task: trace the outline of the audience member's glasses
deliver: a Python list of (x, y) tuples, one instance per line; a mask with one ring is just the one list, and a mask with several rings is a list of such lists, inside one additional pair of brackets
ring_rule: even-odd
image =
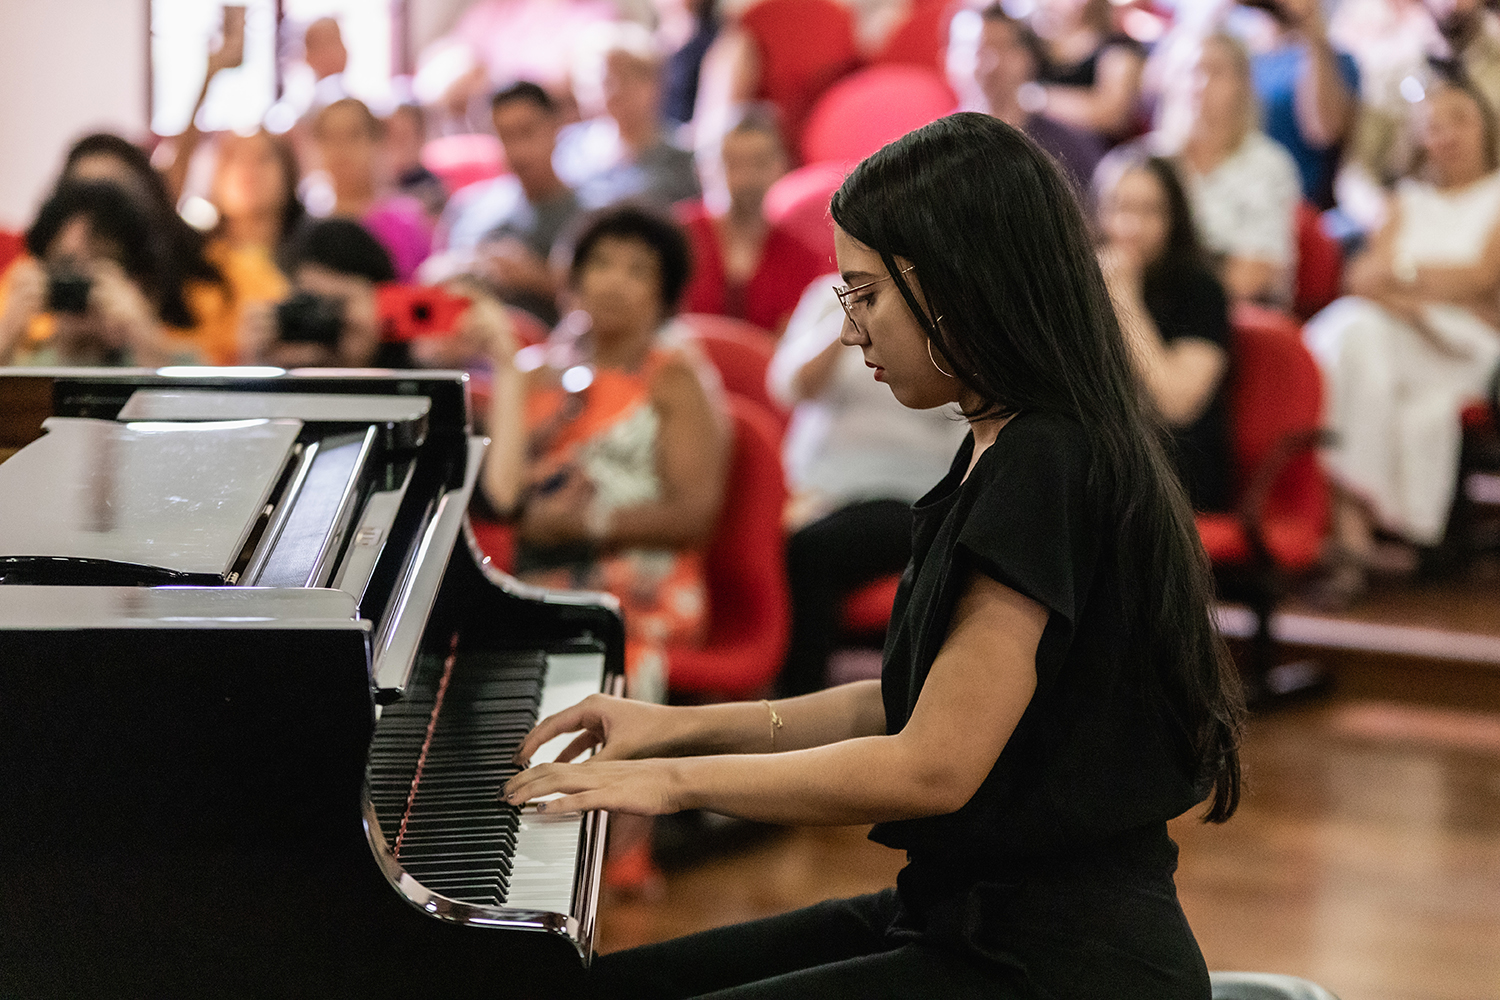
[[(836, 286), (833, 289), (847, 317), (861, 335), (865, 335), (858, 316), (867, 314), (874, 295), (850, 298), (860, 292), (882, 282), (892, 280), (889, 274), (852, 287)], [(899, 270), (902, 275), (914, 269), (913, 264)]]

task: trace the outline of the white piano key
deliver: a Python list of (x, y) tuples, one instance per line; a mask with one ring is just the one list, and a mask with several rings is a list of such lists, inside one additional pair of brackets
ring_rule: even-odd
[[(546, 814), (537, 812), (530, 805), (522, 813), (505, 907), (561, 913), (572, 913), (580, 843), (583, 833), (583, 815), (579, 813)], [(571, 706), (603, 688), (604, 657), (599, 653), (549, 655), (548, 667), (538, 716), (539, 720)], [(571, 741), (574, 734), (564, 734), (543, 745), (533, 757), (533, 763), (552, 761)]]

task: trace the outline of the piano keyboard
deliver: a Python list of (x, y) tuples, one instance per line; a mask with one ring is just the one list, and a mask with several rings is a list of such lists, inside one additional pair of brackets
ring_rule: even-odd
[[(423, 656), (403, 699), (382, 709), (369, 758), (369, 795), (385, 836), (402, 870), (433, 893), (459, 902), (565, 914), (573, 911), (584, 822), (580, 814), (545, 814), (508, 805), (497, 794), (515, 770), (510, 757), (536, 721), (602, 690), (603, 658), (599, 653), (546, 655), (533, 651)], [(572, 738), (564, 735), (544, 746), (534, 757), (538, 761), (551, 760)]]

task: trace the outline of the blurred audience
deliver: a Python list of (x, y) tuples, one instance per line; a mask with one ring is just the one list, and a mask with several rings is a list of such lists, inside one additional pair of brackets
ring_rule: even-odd
[(402, 103), (395, 108), (384, 122), (384, 150), (397, 192), (415, 199), (421, 203), (429, 219), (435, 223), (445, 206), (448, 193), (441, 180), (423, 164), (421, 156), (427, 137), (426, 114), (418, 104)]
[(1049, 117), (1090, 132), (1107, 142), (1113, 143), (1141, 131), (1140, 101), (1145, 52), (1140, 43), (1115, 29), (1110, 0), (1040, 0), (1031, 18), (1032, 26), (1043, 42), (1044, 59), (1038, 71), (1043, 88), (1031, 111), (1044, 111)]
[(233, 288), (239, 307), (262, 301), (277, 301), (285, 295), (288, 283), (280, 268), (287, 243), (306, 215), (296, 195), (299, 178), (296, 156), (286, 138), (259, 131), (245, 137), (229, 132), (218, 139), (209, 199), (219, 214), (218, 224), (210, 234), (208, 256), (218, 265)]
[(323, 109), (338, 101), (350, 96), (344, 82), (344, 75), (349, 60), (338, 19), (331, 17), (322, 17), (310, 22), (303, 34), (303, 59), (286, 67), (286, 78), (282, 100), (304, 124), (310, 123)]
[(472, 269), (491, 283), (505, 301), (530, 311), (549, 325), (557, 321), (558, 281), (547, 263), (555, 243), (581, 211), (577, 195), (558, 175), (552, 162), (562, 118), (552, 97), (536, 83), (521, 81), (497, 92), (492, 101), (492, 115), (510, 173), (461, 191), (449, 202), (444, 225), (450, 270)]
[(410, 367), (404, 344), (384, 343), (377, 305), (377, 286), (397, 278), (390, 257), (379, 241), (355, 221), (337, 218), (310, 221), (295, 234), (287, 253), (292, 295), (280, 303), (261, 303), (246, 310), (241, 333), (242, 353), (246, 363), (275, 365), (286, 368), (309, 367)]
[(321, 169), (327, 173), (334, 199), (330, 215), (359, 221), (386, 247), (400, 280), (409, 280), (432, 251), (432, 233), (421, 202), (394, 191), (380, 161), (383, 126), (365, 104), (353, 98), (341, 98), (319, 111), (313, 123), (312, 135)]
[[(830, 264), (790, 233), (766, 220), (763, 201), (771, 185), (787, 172), (787, 157), (773, 108), (764, 104), (747, 106), (719, 144), (723, 191), (713, 192), (724, 208), (711, 207), (708, 201), (684, 208), (683, 218), (693, 249), (693, 273), (683, 298), (684, 311), (732, 316), (780, 334), (806, 286)], [(704, 169), (705, 185), (721, 171)]]
[(716, 0), (653, 0), (657, 19), (657, 36), (667, 56), (662, 73), (661, 115), (670, 126), (683, 126), (693, 120), (701, 68), (705, 55), (717, 36), (720, 24)]
[(1411, 119), (1415, 104), (1433, 80), (1432, 61), (1451, 71), (1456, 64), (1494, 107), (1500, 107), (1500, 26), (1481, 0), (1344, 0), (1330, 25), (1330, 30), (1358, 59), (1365, 100), (1348, 144), (1336, 188), (1339, 205), (1362, 229), (1373, 230), (1383, 223), (1384, 193), (1394, 182), (1411, 171), (1415, 151)]
[(607, 0), (477, 0), (466, 5), (452, 30), (428, 48), (450, 54), (466, 51), (479, 67), (472, 84), (487, 91), (517, 80), (533, 80), (555, 95), (566, 94), (580, 41), (596, 26), (620, 19), (621, 6)]
[(644, 200), (665, 208), (678, 201), (699, 197), (700, 189), (691, 153), (674, 145), (666, 135), (661, 114), (662, 61), (652, 34), (638, 24), (613, 25), (596, 62), (581, 68), (580, 77), (587, 75), (589, 87), (579, 86), (580, 104), (588, 106), (584, 91), (597, 91), (598, 115), (561, 131), (554, 160), (560, 176), (578, 192), (579, 199), (586, 207), (597, 208), (628, 199)]
[[(972, 36), (968, 30), (951, 32), (948, 63), (951, 68), (972, 66), (972, 83), (978, 87), (973, 99), (974, 110), (982, 110), (1023, 131), (1062, 165), (1080, 191), (1086, 190), (1106, 145), (1092, 132), (1066, 125), (1038, 110), (1045, 102), (1045, 94), (1036, 80), (1046, 57), (1039, 38), (1026, 22), (1010, 17), (1000, 3), (992, 3), (979, 13), (978, 36)], [(955, 89), (963, 92), (977, 89), (966, 81), (955, 80)], [(960, 13), (957, 17), (975, 18), (971, 10)], [(961, 47), (972, 51), (953, 51)]]
[(1171, 161), (1158, 156), (1121, 162), (1102, 179), (1098, 199), (1099, 228), (1103, 239), (1100, 262), (1136, 367), (1151, 404), (1176, 441), (1172, 457), (1195, 511), (1224, 511), (1232, 506), (1231, 457), (1225, 387), (1229, 358), (1230, 322), (1227, 295), (1213, 274), (1199, 242), (1184, 188)]
[(494, 511), (517, 525), (517, 576), (541, 585), (609, 591), (622, 600), (627, 632), (627, 675), (633, 696), (659, 701), (665, 697), (664, 646), (700, 642), (708, 618), (702, 551), (714, 532), (727, 473), (730, 434), (715, 376), (668, 324), (688, 276), (688, 249), (680, 230), (668, 220), (631, 205), (607, 210), (590, 220), (578, 237), (569, 272), (569, 295), (576, 310), (547, 344), (521, 352), (510, 328), (496, 330), (486, 347), (495, 364), (489, 427), (494, 438), (481, 475), (481, 491)]
[(1264, 132), (1290, 152), (1298, 168), (1302, 195), (1322, 210), (1333, 205), (1332, 185), (1340, 149), (1357, 116), (1360, 91), (1359, 72), (1352, 55), (1334, 50), (1329, 40), (1321, 0), (1258, 0), (1255, 6), (1264, 12), (1260, 30), (1248, 32), (1254, 53), (1252, 68), (1255, 89), (1264, 111)]
[(0, 364), (59, 365), (136, 365), (152, 367), (172, 363), (201, 363), (202, 351), (191, 339), (170, 328), (187, 312), (179, 276), (170, 265), (169, 251), (142, 202), (116, 183), (102, 180), (64, 180), (41, 208), (26, 237), (29, 255), (15, 262), (8, 271), (6, 293), (0, 309)]
[(1195, 222), (1207, 250), (1216, 257), (1218, 276), (1232, 299), (1289, 304), (1296, 261), (1296, 214), (1301, 195), (1295, 162), (1283, 147), (1269, 139), (1258, 127), (1258, 107), (1245, 48), (1233, 37), (1218, 32), (1203, 41), (1194, 74), (1194, 115), (1178, 160), (1193, 204)]
[(1325, 598), (1329, 603), (1347, 602), (1362, 591), (1377, 526), (1419, 546), (1436, 546), (1443, 538), (1454, 494), (1461, 435), (1458, 412), (1466, 399), (1486, 394), (1500, 356), (1500, 163), (1495, 112), (1472, 83), (1453, 78), (1430, 85), (1418, 111), (1419, 172), (1398, 185), (1386, 222), (1365, 253), (1351, 263), (1346, 281), (1350, 294), (1308, 321), (1304, 336), (1325, 374), (1327, 423), (1335, 435), (1324, 461), (1336, 485), (1334, 560)]
[(792, 600), (792, 634), (778, 687), (783, 695), (803, 694), (826, 687), (827, 660), (840, 641), (840, 611), (846, 596), (869, 582), (903, 570), (910, 558), (911, 505), (946, 474), (951, 458), (967, 428), (953, 407), (911, 411), (897, 403), (887, 387), (874, 380), (860, 350), (839, 342), (845, 316), (833, 287), (843, 282), (836, 273), (816, 279), (801, 298), (769, 369), (768, 384), (772, 394), (793, 412), (782, 452), (789, 490), (787, 559)]

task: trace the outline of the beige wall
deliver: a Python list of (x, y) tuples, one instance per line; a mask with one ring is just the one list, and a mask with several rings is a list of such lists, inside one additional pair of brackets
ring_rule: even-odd
[(0, 228), (17, 229), (25, 227), (51, 183), (67, 146), (75, 137), (99, 127), (138, 137), (146, 128), (147, 22), (148, 0), (0, 0), (0, 179)]

